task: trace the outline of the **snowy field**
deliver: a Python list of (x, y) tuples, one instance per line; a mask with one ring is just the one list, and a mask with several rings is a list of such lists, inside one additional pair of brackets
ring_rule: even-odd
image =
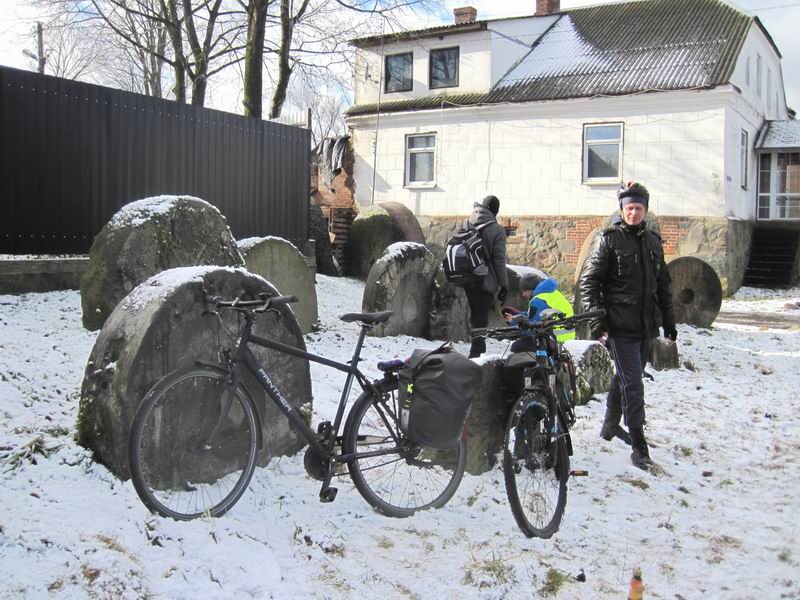
[[(340, 479), (338, 499), (330, 505), (317, 502), (318, 483), (305, 476), (300, 455), (275, 461), (256, 472), (250, 488), (232, 511), (220, 519), (180, 523), (153, 516), (140, 503), (130, 482), (120, 482), (72, 440), (84, 367), (96, 335), (82, 330), (77, 291), (0, 297), (0, 598), (459, 598), (625, 598), (633, 567), (642, 567), (646, 598), (800, 598), (800, 420), (797, 415), (800, 383), (800, 326), (780, 329), (724, 324), (705, 330), (679, 325), (680, 370), (654, 373), (655, 381), (645, 381), (651, 454), (666, 472), (656, 477), (631, 467), (628, 449), (619, 442), (607, 443), (597, 437), (604, 408), (600, 401), (578, 408), (573, 466), (590, 470), (590, 477), (570, 480), (567, 509), (560, 530), (552, 540), (527, 539), (517, 530), (508, 506), (499, 469), (478, 477), (466, 475), (454, 499), (444, 508), (401, 520), (386, 518), (370, 509), (347, 479)], [(348, 359), (358, 326), (341, 323), (336, 316), (360, 309), (362, 288), (358, 281), (317, 277), (322, 330), (305, 337), (310, 350), (342, 360)], [(756, 313), (782, 312), (787, 301), (800, 301), (800, 288), (777, 293), (743, 288), (722, 310)], [(316, 419), (332, 419), (341, 384), (340, 373), (313, 366)], [(376, 360), (407, 356), (414, 347), (433, 347), (433, 342), (403, 337), (367, 340), (364, 355), (373, 374)], [(503, 353), (506, 345), (491, 341), (491, 352)]]

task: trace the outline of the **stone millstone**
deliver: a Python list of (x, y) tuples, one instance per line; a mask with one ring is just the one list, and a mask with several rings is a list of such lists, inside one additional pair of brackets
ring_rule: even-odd
[(669, 343), (663, 338), (654, 338), (651, 349), (650, 362), (654, 369), (659, 371), (673, 369), (677, 369), (680, 367), (678, 347), (677, 343)]
[[(122, 479), (128, 478), (128, 438), (134, 413), (148, 390), (164, 375), (180, 367), (198, 361), (219, 364), (218, 349), (232, 346), (237, 332), (237, 317), (233, 314), (224, 312), (222, 326), (214, 315), (206, 314), (208, 296), (256, 298), (262, 292), (277, 294), (275, 288), (259, 277), (244, 270), (216, 267), (190, 267), (170, 270), (156, 275), (139, 286), (120, 303), (108, 319), (98, 336), (88, 361), (83, 382), (77, 422), (78, 442), (95, 453), (95, 458)], [(295, 453), (302, 445), (302, 441), (252, 378), (244, 372), (242, 380), (251, 393), (261, 414), (265, 444), (259, 455), (259, 464), (266, 464), (272, 456)], [(252, 346), (258, 360), (272, 376), (275, 384), (295, 408), (312, 399), (308, 361)], [(304, 340), (291, 310), (285, 306), (280, 309), (281, 319), (272, 313), (259, 315), (254, 328), (255, 334), (305, 350)]]
[(571, 354), (577, 370), (577, 395), (575, 400), (577, 405), (586, 405), (595, 394), (605, 393), (607, 390), (615, 371), (612, 359), (607, 349), (599, 342), (579, 340), (565, 342), (564, 346)]
[(385, 249), (393, 243), (406, 241), (424, 244), (425, 238), (416, 218), (411, 211), (401, 204), (394, 202), (387, 202), (362, 209), (358, 216), (351, 225), (347, 247), (347, 262), (349, 274), (363, 279), (367, 277), (372, 266), (382, 255)]
[(132, 202), (118, 211), (96, 237), (90, 251), (88, 268), (81, 280), (82, 321), (85, 328), (91, 330), (100, 329), (119, 301), (138, 285), (152, 275), (171, 268), (202, 265), (243, 266), (244, 262), (224, 218), (216, 208), (201, 199), (185, 196), (162, 196)]
[(371, 268), (365, 285), (362, 306), (364, 311), (373, 312), (392, 310), (394, 314), (389, 320), (372, 328), (370, 334), (376, 336), (406, 335), (424, 337), (428, 335), (429, 319), (433, 282), (438, 265), (433, 255), (421, 244), (409, 242), (403, 242), (390, 245), (384, 254)]
[(238, 242), (238, 248), (244, 258), (247, 270), (264, 278), (276, 288), (282, 295), (295, 295), (299, 301), (290, 305), (304, 334), (312, 331), (318, 320), (318, 306), (314, 274), (309, 268), (302, 254), (293, 244), (281, 238), (273, 237), (249, 238)]
[(510, 402), (506, 399), (503, 361), (498, 355), (477, 360), (482, 366), (482, 377), (480, 386), (475, 393), (467, 422), (468, 439), (466, 471), (473, 475), (479, 475), (493, 468), (497, 453), (502, 450), (506, 423), (510, 408)]
[(466, 295), (462, 287), (453, 285), (446, 280), (442, 267), (440, 263), (433, 283), (429, 324), (429, 339), (456, 341), (467, 341), (471, 340), (469, 318), (469, 308)]
[(706, 328), (711, 326), (719, 313), (722, 301), (722, 286), (719, 277), (714, 269), (707, 263), (700, 259), (693, 257), (681, 257), (671, 261), (668, 265), (669, 274), (672, 280), (672, 300), (676, 318), (676, 322), (688, 324)]

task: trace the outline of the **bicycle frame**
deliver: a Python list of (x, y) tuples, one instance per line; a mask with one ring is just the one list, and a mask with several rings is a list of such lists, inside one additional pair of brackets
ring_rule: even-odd
[(338, 433), (344, 417), (344, 412), (353, 382), (357, 381), (362, 390), (369, 389), (375, 393), (379, 393), (375, 386), (359, 369), (360, 355), (368, 327), (362, 327), (352, 358), (348, 363), (342, 363), (272, 340), (253, 334), (252, 329), (255, 319), (251, 312), (241, 312), (246, 322), (231, 354), (232, 386), (238, 385), (237, 365), (243, 365), (255, 378), (280, 411), (292, 423), (307, 442), (326, 460), (332, 459), (336, 462), (346, 462), (354, 457), (350, 455), (334, 455), (332, 448), (327, 448), (319, 441), (318, 436), (305, 422), (296, 409), (292, 407), (248, 346), (251, 343), (286, 354), (306, 359), (338, 370), (347, 374), (345, 385), (340, 398), (334, 422), (331, 427), (333, 432)]

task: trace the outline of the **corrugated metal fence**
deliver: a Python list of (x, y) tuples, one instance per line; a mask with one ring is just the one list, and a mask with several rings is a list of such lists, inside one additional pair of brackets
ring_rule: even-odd
[(186, 194), (199, 197), (219, 207), (236, 238), (272, 235), (288, 238), (302, 249), (308, 230), (310, 130), (294, 127), (15, 69), (0, 67), (0, 253), (87, 253), (96, 234), (122, 205), (137, 199), (162, 194)]

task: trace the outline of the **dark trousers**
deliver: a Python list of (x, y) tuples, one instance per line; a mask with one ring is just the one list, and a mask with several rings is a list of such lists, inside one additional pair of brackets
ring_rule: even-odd
[[(493, 304), (494, 298), (494, 294), (479, 289), (465, 288), (470, 311), (470, 324), (471, 328), (484, 328), (488, 326), (489, 312)], [(479, 336), (472, 335), (471, 342), (470, 357), (480, 356), (486, 351), (485, 336)]]
[(630, 430), (641, 429), (645, 422), (644, 389), (642, 378), (642, 374), (649, 355), (652, 340), (626, 337), (608, 336), (608, 347), (615, 364), (616, 372), (612, 379), (608, 389), (606, 419), (618, 423), (622, 415)]

